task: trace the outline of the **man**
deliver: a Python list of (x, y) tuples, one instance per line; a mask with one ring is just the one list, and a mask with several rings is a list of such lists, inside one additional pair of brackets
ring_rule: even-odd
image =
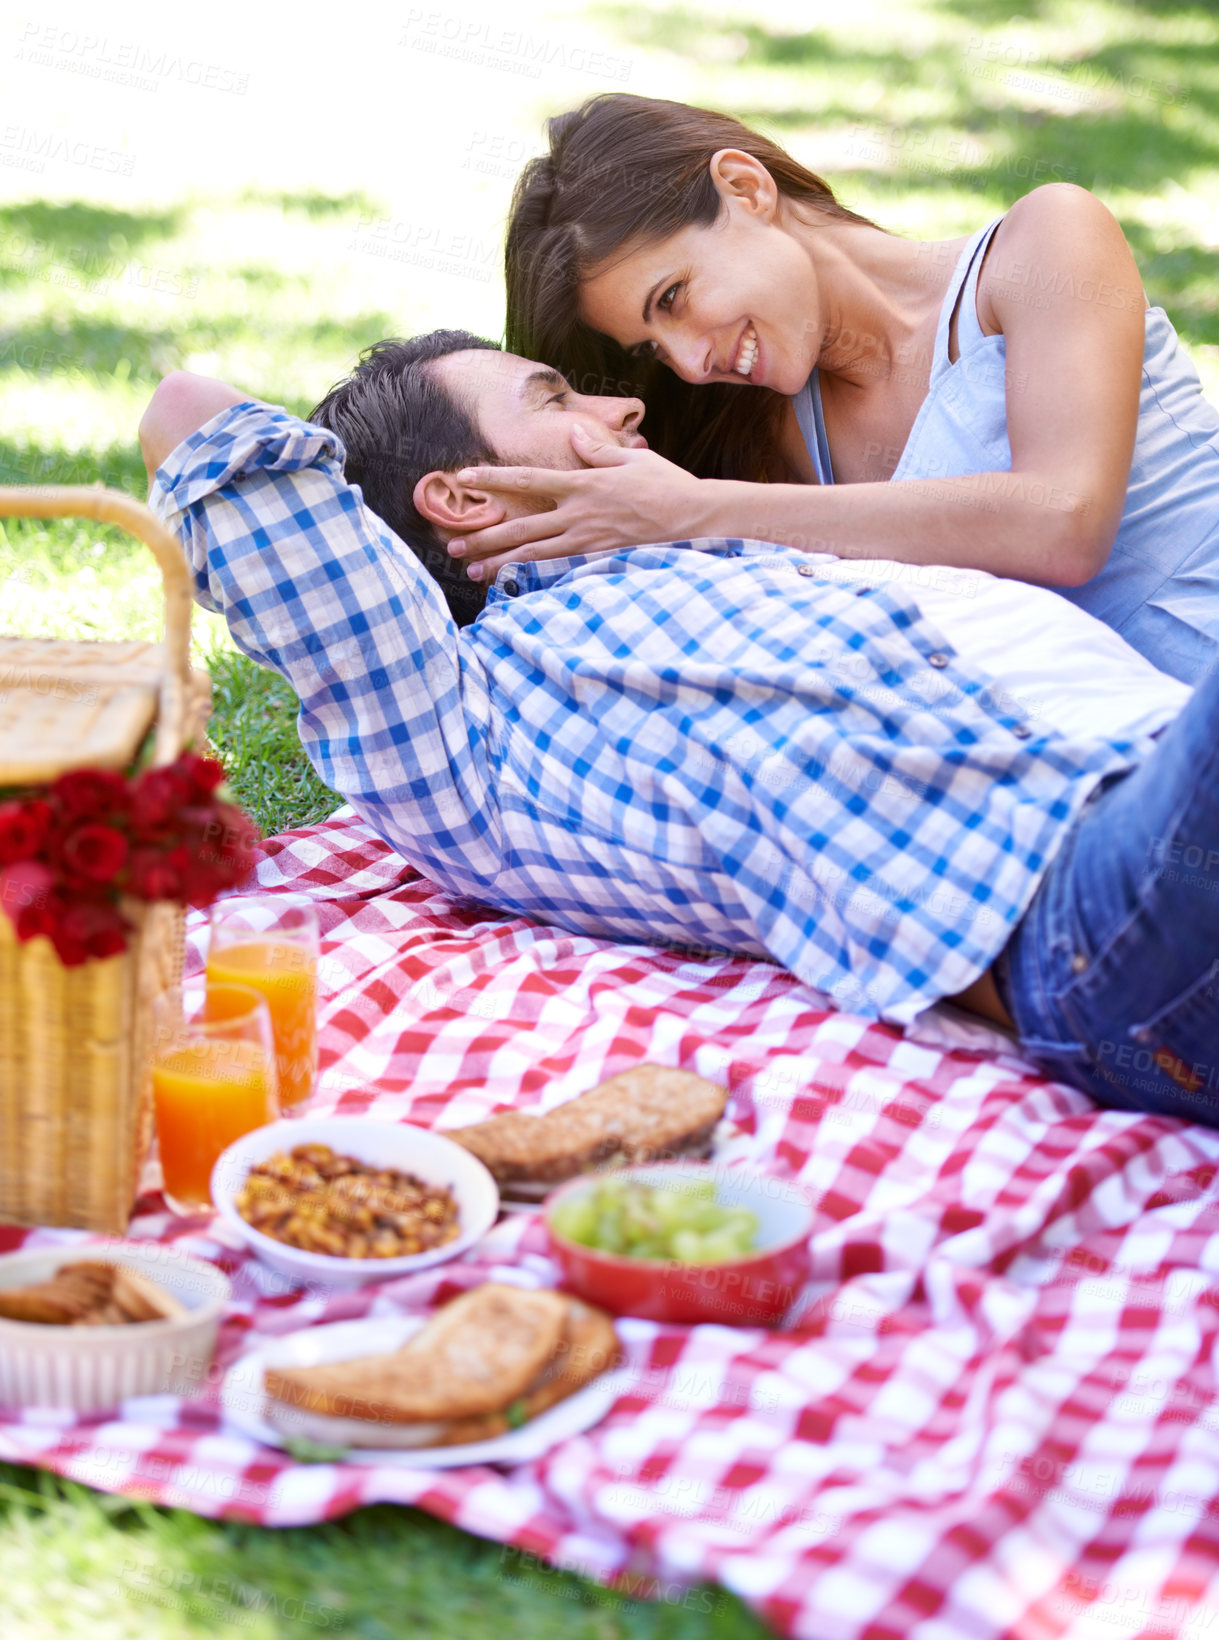
[[(645, 463), (639, 401), (578, 394), (552, 372), (459, 332), (380, 346), (313, 413), (344, 438), (208, 380), (175, 373), (157, 391), (140, 427), (154, 506), (182, 538), (203, 604), (224, 614), (240, 648), (288, 677), (301, 699), (300, 734), (315, 768), (388, 842), (450, 892), (601, 937), (738, 951), (776, 960), (845, 1007), (902, 1024), (946, 996), (1014, 1028), (1025, 1051), (1052, 1073), (1108, 1103), (1217, 1121), (1219, 1007), (1219, 672), (1191, 691), (1152, 668), (1110, 631), (1048, 590), (955, 571), (908, 588), (884, 570), (748, 540), (673, 543), (502, 568), (480, 612), (460, 631), (445, 600), (467, 597), (441, 548), (464, 532), (529, 509), (528, 491), (504, 502), (464, 473), (478, 459), (561, 468), (606, 459)], [(414, 538), (410, 552), (365, 503)], [(1194, 850), (1209, 862), (1187, 882)]]

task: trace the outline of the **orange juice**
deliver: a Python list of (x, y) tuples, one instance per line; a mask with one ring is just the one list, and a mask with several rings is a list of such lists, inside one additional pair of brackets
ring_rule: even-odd
[(209, 985), (238, 984), (259, 992), (266, 999), (270, 1013), (277, 1062), (280, 1105), (285, 1111), (309, 1097), (312, 1091), (317, 1062), (316, 961), (312, 950), (297, 940), (255, 937), (224, 945), (217, 951), (214, 938), (207, 960), (206, 975)]
[(210, 1174), (217, 1159), (230, 1142), (276, 1118), (274, 1094), (268, 1087), (269, 1058), (259, 1043), (242, 1041), (205, 1040), (189, 1042), (170, 1050), (154, 1062), (152, 1071), (157, 1125), (166, 1195), (185, 1208), (211, 1206)]

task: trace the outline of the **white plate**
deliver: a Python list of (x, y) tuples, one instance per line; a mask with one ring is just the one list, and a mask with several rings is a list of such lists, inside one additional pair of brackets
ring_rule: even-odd
[[(287, 1450), (291, 1434), (266, 1420), (265, 1368), (311, 1366), (399, 1348), (426, 1323), (427, 1316), (368, 1319), (307, 1328), (270, 1341), (238, 1360), (227, 1372), (220, 1393), (228, 1424), (265, 1444)], [(465, 1445), (390, 1449), (351, 1448), (341, 1461), (365, 1464), (389, 1464), (414, 1469), (438, 1469), (480, 1464), (518, 1464), (534, 1460), (564, 1440), (588, 1430), (602, 1419), (628, 1387), (628, 1375), (620, 1368), (603, 1375), (522, 1427), (493, 1439)], [(352, 1420), (299, 1412), (302, 1436), (342, 1447)]]

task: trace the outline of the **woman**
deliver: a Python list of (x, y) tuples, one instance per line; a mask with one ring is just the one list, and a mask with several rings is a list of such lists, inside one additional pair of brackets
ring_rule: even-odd
[(723, 114), (624, 94), (605, 94), (549, 122), (550, 153), (529, 163), (517, 185), (507, 242), (508, 348), (562, 369), (577, 392), (641, 392), (654, 453), (576, 447), (588, 470), (552, 474), (479, 468), (479, 483), (507, 491), (525, 481), (555, 508), (454, 542), (474, 578), (490, 578), (504, 562), (702, 535), (752, 536), (840, 556), (975, 568), (1052, 587), (1112, 626), (1161, 669), (1193, 683), (1219, 650), (1219, 420), (1162, 309), (1148, 307), (1131, 253), (1113, 216), (1087, 191), (1061, 183), (1036, 189), (970, 239), (931, 243), (901, 240), (838, 204), (827, 185), (773, 143)]

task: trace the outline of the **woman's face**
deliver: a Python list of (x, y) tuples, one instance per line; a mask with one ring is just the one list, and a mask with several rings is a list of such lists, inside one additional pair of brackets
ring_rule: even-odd
[(724, 382), (765, 386), (789, 396), (800, 391), (817, 361), (823, 321), (816, 277), (809, 252), (782, 221), (777, 201), (723, 189), (719, 217), (707, 227), (687, 226), (665, 240), (629, 247), (581, 284), (579, 302), (580, 318), (633, 353), (656, 356), (682, 379), (696, 385)]

